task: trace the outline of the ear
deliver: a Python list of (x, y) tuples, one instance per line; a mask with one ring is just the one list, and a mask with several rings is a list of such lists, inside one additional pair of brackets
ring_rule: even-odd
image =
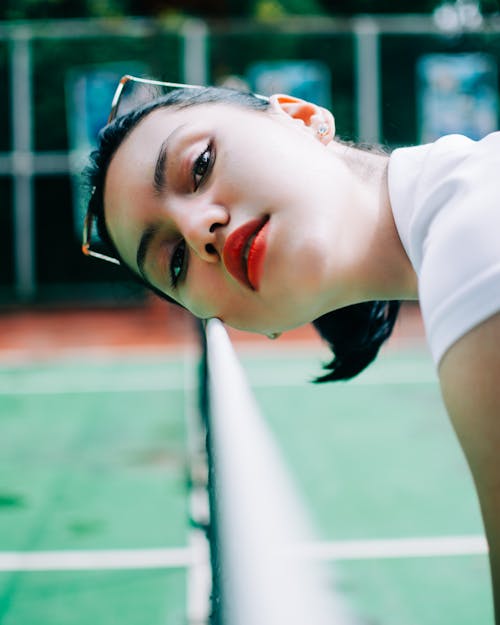
[(278, 94), (270, 96), (270, 103), (272, 111), (277, 114), (291, 118), (300, 122), (313, 133), (322, 143), (327, 144), (334, 139), (335, 131), (335, 121), (331, 112), (327, 109), (310, 102), (288, 95)]

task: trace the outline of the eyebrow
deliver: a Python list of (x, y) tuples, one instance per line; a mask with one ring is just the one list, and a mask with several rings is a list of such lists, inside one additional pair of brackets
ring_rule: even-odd
[[(137, 250), (136, 257), (136, 263), (142, 277), (148, 282), (144, 267), (149, 247), (159, 228), (158, 223), (153, 223), (146, 227), (141, 236)], [(153, 177), (153, 187), (156, 193), (160, 195), (165, 191), (166, 186), (165, 173), (165, 169), (167, 158), (168, 143), (169, 137), (166, 138), (161, 145), (156, 159)]]
[[(174, 135), (183, 128), (187, 124), (181, 124), (163, 141), (158, 152), (156, 159), (153, 177), (153, 188), (158, 195), (162, 195), (166, 188), (166, 184), (165, 171), (166, 167), (169, 142)], [(144, 229), (139, 242), (136, 255), (136, 263), (142, 277), (149, 283), (145, 270), (145, 263), (148, 252), (149, 246), (159, 230), (160, 227), (158, 223), (152, 223)]]
[(137, 250), (136, 257), (136, 263), (142, 277), (148, 282), (150, 282), (145, 272), (145, 263), (149, 247), (152, 241), (159, 230), (159, 226), (156, 222), (146, 227), (141, 236)]
[(153, 187), (156, 193), (160, 195), (165, 191), (166, 185), (165, 174), (165, 170), (167, 159), (167, 154), (169, 137), (163, 141), (160, 147), (156, 160), (153, 179)]

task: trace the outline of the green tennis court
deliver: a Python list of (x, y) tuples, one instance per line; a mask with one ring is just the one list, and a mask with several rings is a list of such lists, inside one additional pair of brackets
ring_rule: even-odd
[[(179, 625), (188, 623), (190, 595), (187, 582), (190, 565), (186, 412), (192, 405), (195, 358), (191, 355), (175, 357), (126, 357), (0, 367), (0, 622), (4, 625), (85, 625), (92, 623), (136, 625)], [(247, 352), (242, 358), (259, 402), (277, 436), (318, 529), (318, 542), (313, 546), (316, 557), (335, 563), (339, 586), (368, 623), (384, 625), (493, 624), (492, 602), (481, 520), (468, 470), (439, 398), (437, 382), (427, 353), (416, 351), (388, 351), (356, 382), (315, 386), (307, 382), (317, 374), (322, 355), (306, 349), (274, 346), (271, 352)]]

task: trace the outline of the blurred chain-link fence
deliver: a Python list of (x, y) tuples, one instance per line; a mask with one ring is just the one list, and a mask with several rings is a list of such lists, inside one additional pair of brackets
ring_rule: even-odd
[[(109, 283), (119, 297), (121, 280), (115, 269), (83, 258), (77, 237), (74, 180), (83, 163), (70, 133), (76, 114), (71, 105), (76, 76), (100, 67), (126, 67), (139, 64), (147, 74), (163, 80), (203, 83), (253, 84), (257, 64), (308, 62), (319, 69), (323, 87), (336, 118), (338, 134), (344, 138), (393, 145), (417, 143), (419, 136), (417, 67), (421, 56), (435, 53), (457, 54), (482, 52), (492, 59), (495, 73), (500, 65), (500, 19), (486, 18), (474, 30), (445, 32), (428, 16), (342, 18), (298, 18), (269, 22), (242, 21), (159, 21), (146, 19), (84, 20), (0, 24), (0, 306), (23, 302), (64, 300), (93, 301), (110, 295)], [(108, 105), (102, 106), (105, 120)]]

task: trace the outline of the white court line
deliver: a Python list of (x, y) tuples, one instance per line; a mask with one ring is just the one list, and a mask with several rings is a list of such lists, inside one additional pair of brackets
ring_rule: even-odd
[[(339, 382), (338, 384), (353, 386), (396, 385), (414, 385), (437, 384), (438, 380), (434, 371), (420, 373), (416, 376), (414, 372), (390, 373), (375, 374), (371, 373), (361, 374), (361, 376), (345, 382)], [(286, 373), (283, 375), (276, 374), (271, 371), (261, 374), (256, 374), (246, 372), (251, 388), (259, 388), (278, 387), (287, 388), (301, 386), (307, 386), (314, 389), (313, 381), (315, 376), (322, 374), (322, 370), (319, 365), (316, 370), (312, 375), (310, 370), (296, 374), (291, 374)], [(320, 385), (319, 388), (324, 388), (324, 385)]]
[[(82, 377), (78, 380), (67, 380), (61, 379), (55, 374), (51, 376), (44, 375), (39, 379), (34, 378), (22, 380), (0, 376), (0, 396), (49, 395), (60, 394), (64, 395), (102, 393), (124, 393), (170, 391), (193, 391), (194, 385), (187, 387), (181, 373), (172, 375), (169, 371), (161, 374), (153, 374), (143, 378), (136, 376), (126, 377), (122, 376), (106, 378), (105, 374), (98, 379)], [(431, 372), (420, 375), (408, 373), (385, 375), (368, 375), (358, 378), (346, 383), (352, 386), (437, 384), (437, 377)], [(277, 375), (270, 372), (263, 376), (249, 374), (251, 388), (276, 388), (305, 387), (314, 388), (309, 378), (310, 373), (302, 373)]]
[(489, 553), (485, 537), (480, 535), (461, 536), (421, 537), (413, 538), (321, 542), (301, 545), (293, 549), (293, 554), (302, 557), (325, 561), (336, 560), (352, 560), (433, 557), (481, 555)]
[[(0, 571), (43, 571), (125, 569), (184, 568), (199, 564), (205, 564), (207, 554), (199, 549), (185, 548), (77, 551), (11, 552), (0, 552)], [(325, 561), (417, 558), (482, 555), (489, 553), (484, 535), (468, 535), (466, 536), (450, 536), (395, 539), (320, 542), (301, 545), (293, 549), (292, 555)]]
[(184, 568), (195, 564), (196, 552), (188, 548), (171, 548), (165, 549), (98, 550), (92, 551), (57, 551), (23, 552), (0, 552), (0, 571), (48, 571), (81, 570), (125, 569)]
[(125, 346), (114, 345), (108, 347), (98, 346), (62, 347), (49, 354), (44, 350), (41, 355), (35, 350), (27, 349), (0, 349), (0, 365), (7, 366), (30, 366), (36, 361), (53, 364), (63, 364), (76, 361), (93, 363), (96, 359), (103, 363), (109, 363), (122, 362), (124, 358), (133, 359), (138, 361), (156, 359), (163, 361), (175, 361), (179, 359), (179, 353), (188, 352), (194, 356), (198, 353), (198, 347), (194, 341), (192, 344), (178, 345), (174, 344), (170, 345), (161, 344), (157, 345)]
[(157, 379), (124, 378), (106, 380), (105, 376), (98, 380), (64, 381), (56, 378), (56, 373), (52, 379), (39, 381), (29, 380), (21, 384), (17, 381), (0, 380), (0, 396), (49, 395), (64, 395), (102, 393), (124, 393), (170, 391), (179, 391), (186, 390), (182, 380), (178, 379), (169, 380), (168, 373)]

